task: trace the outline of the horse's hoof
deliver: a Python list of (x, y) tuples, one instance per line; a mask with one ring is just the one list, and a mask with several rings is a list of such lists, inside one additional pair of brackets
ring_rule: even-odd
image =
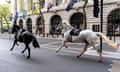
[(77, 57), (78, 58), (80, 58), (79, 54)]
[(68, 48), (68, 46), (66, 45), (63, 47)]
[(57, 54), (59, 51), (56, 51)]
[(13, 49), (10, 49), (11, 52)]
[(30, 56), (27, 56), (27, 59), (30, 59)]
[(100, 64), (103, 60), (103, 57), (101, 55), (98, 61)]
[(57, 48), (55, 52), (58, 53), (59, 51)]
[(22, 55), (24, 52), (25, 51), (21, 51)]
[(102, 63), (102, 60), (98, 60), (99, 63)]
[(102, 58), (97, 61), (100, 63), (103, 61)]
[(100, 52), (101, 52), (99, 48), (97, 51)]
[(65, 47), (68, 48), (68, 46)]

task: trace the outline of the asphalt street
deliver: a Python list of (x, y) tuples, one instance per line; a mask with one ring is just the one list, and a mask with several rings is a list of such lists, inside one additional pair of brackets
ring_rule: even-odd
[(21, 54), (21, 52), (24, 48), (24, 44), (23, 43), (19, 43), (19, 46), (15, 46), (15, 48), (13, 51), (9, 51), (10, 47), (11, 48), (13, 41), (13, 36), (7, 35), (0, 35), (0, 72), (119, 72), (120, 70), (120, 51), (116, 49), (114, 49), (114, 50), (110, 48), (105, 44), (103, 44), (103, 56), (104, 58), (102, 63), (98, 63), (97, 61), (98, 59), (98, 55), (95, 51), (95, 50), (90, 47), (89, 48), (87, 52), (81, 57), (80, 58), (76, 58), (77, 54), (81, 51), (84, 45), (85, 44), (79, 44), (73, 43), (75, 44), (68, 43), (68, 49), (63, 48), (58, 54), (57, 52), (56, 54), (55, 49), (59, 47), (61, 43), (61, 40), (55, 39), (43, 38), (39, 38), (37, 39), (41, 47), (40, 49), (33, 49), (35, 48), (31, 45), (30, 44), (31, 50), (31, 59), (26, 59), (27, 51), (23, 54)]

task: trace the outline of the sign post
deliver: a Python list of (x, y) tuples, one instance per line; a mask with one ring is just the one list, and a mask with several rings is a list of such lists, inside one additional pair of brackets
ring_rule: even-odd
[[(100, 10), (101, 10), (100, 16), (100, 20), (101, 26), (100, 25), (101, 29), (100, 27), (101, 30), (99, 31), (103, 32), (103, 0), (101, 0), (101, 6)], [(102, 38), (100, 38), (100, 50), (102, 53)]]

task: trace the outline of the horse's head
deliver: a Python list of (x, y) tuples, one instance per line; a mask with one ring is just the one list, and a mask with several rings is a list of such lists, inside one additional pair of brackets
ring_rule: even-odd
[(67, 22), (69, 21), (64, 20), (59, 24), (57, 25), (56, 30), (57, 31), (62, 31), (63, 33), (67, 31), (68, 30), (72, 29), (73, 27)]
[(64, 20), (62, 22), (62, 26), (65, 28), (72, 29), (73, 28), (69, 23), (68, 21)]
[(69, 30), (73, 28), (69, 23), (68, 21), (64, 20), (63, 19), (62, 24), (64, 31), (65, 31)]
[(56, 30), (57, 31), (61, 31), (63, 27), (61, 23), (57, 25)]
[(15, 24), (14, 24), (12, 28), (11, 33), (19, 32), (17, 31), (20, 30), (20, 26), (19, 26)]

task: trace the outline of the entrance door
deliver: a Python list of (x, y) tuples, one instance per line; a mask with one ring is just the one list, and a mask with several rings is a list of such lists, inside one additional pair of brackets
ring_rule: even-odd
[(27, 29), (28, 31), (32, 32), (32, 20), (29, 18), (28, 18), (26, 23), (27, 25)]
[(74, 14), (73, 14), (70, 20), (70, 24), (76, 28), (79, 29), (84, 29), (85, 27), (84, 26), (86, 25), (83, 25), (83, 14), (81, 13), (76, 13)]
[(43, 30), (44, 32), (43, 28), (44, 30), (44, 25), (42, 23), (41, 17), (38, 17), (36, 23), (36, 35), (38, 33), (43, 34), (44, 33)]
[(113, 36), (117, 36), (115, 35), (120, 36), (120, 9), (115, 9), (117, 10), (113, 10), (108, 16), (108, 20), (107, 29), (107, 35)]
[(58, 33), (61, 34), (61, 29), (59, 32), (54, 29), (58, 26), (57, 25), (61, 23), (61, 21), (62, 21), (60, 16), (56, 15), (52, 17), (51, 22), (51, 26), (50, 33), (55, 34), (57, 33), (58, 35)]

